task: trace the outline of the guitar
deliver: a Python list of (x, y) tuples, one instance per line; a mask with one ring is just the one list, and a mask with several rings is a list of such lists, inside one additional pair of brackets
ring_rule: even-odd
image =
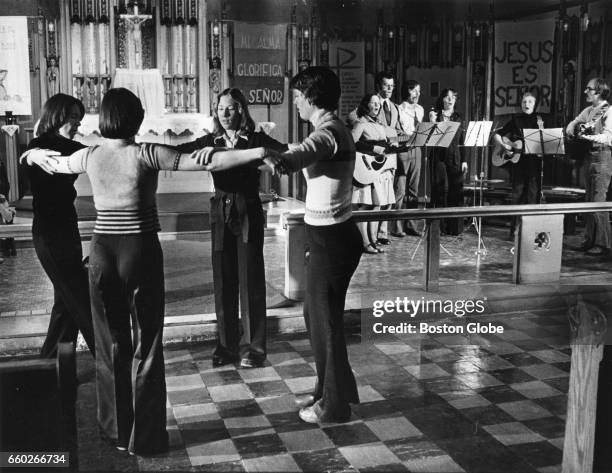
[(380, 175), (383, 172), (390, 169), (396, 169), (397, 165), (396, 154), (369, 154), (358, 152), (356, 154), (355, 167), (353, 177), (358, 184), (365, 186), (373, 183)]
[(582, 138), (585, 136), (595, 134), (595, 125), (606, 113), (609, 107), (609, 104), (604, 104), (593, 116), (589, 122), (580, 122), (575, 125), (573, 137), (566, 140), (566, 148), (571, 158), (578, 160), (583, 160), (586, 155), (591, 151), (593, 145), (592, 141)]
[(409, 149), (409, 147), (405, 145), (403, 146), (393, 146), (389, 143), (396, 143), (400, 144), (405, 143), (413, 139), (413, 134), (409, 135), (402, 135), (394, 137), (390, 137), (385, 140), (365, 140), (362, 142), (372, 145), (385, 147), (385, 153), (390, 153), (403, 152)]
[(507, 150), (502, 144), (498, 143), (495, 145), (492, 156), (492, 164), (497, 167), (499, 167), (509, 163), (515, 164), (519, 162), (522, 153), (523, 145), (521, 140), (512, 141), (506, 137), (502, 137), (503, 144), (511, 146), (512, 150)]
[[(510, 163), (514, 164), (518, 163), (523, 151), (523, 142), (520, 140), (512, 141), (506, 137), (502, 137), (503, 144), (496, 143), (493, 151), (492, 160), (492, 164), (498, 167)], [(544, 122), (542, 117), (538, 114), (536, 117), (537, 126), (539, 130), (544, 130)], [(512, 147), (512, 150), (508, 150), (502, 145), (508, 145)]]

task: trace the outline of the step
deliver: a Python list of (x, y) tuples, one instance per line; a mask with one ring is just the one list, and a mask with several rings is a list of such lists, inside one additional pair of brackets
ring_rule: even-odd
[[(475, 287), (443, 286), (438, 294), (427, 293), (419, 289), (407, 288), (404, 293), (400, 290), (365, 293), (348, 293), (346, 303), (346, 325), (355, 327), (359, 325), (362, 317), (372, 317), (372, 300), (393, 300), (401, 294), (405, 294), (413, 299), (437, 300), (484, 299), (488, 310), (481, 316), (507, 314), (511, 318), (513, 313), (538, 310), (553, 310), (557, 314), (566, 314), (567, 298), (578, 293), (594, 295), (608, 294), (608, 286), (598, 285), (530, 285), (488, 284)], [(43, 342), (50, 314), (0, 316), (0, 357), (32, 354), (38, 352)], [(165, 317), (163, 344), (172, 344), (213, 340), (216, 336), (216, 318), (214, 313)], [(303, 304), (298, 301), (290, 301), (279, 296), (276, 300), (279, 307), (269, 307), (267, 311), (269, 336), (273, 337), (277, 334), (300, 333), (306, 330), (302, 314)], [(447, 320), (449, 315), (429, 314), (417, 314), (415, 321)]]

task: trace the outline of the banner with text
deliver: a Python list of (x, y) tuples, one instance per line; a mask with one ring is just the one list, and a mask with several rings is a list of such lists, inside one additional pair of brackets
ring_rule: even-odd
[(284, 99), (284, 85), (287, 51), (286, 40), (287, 24), (276, 25), (238, 22), (234, 22), (234, 87), (240, 88), (250, 104), (282, 104)]
[(330, 45), (330, 66), (337, 74), (340, 80), (341, 88), (342, 93), (338, 113), (341, 118), (346, 118), (348, 114), (358, 106), (361, 99), (365, 93), (365, 69), (364, 42), (332, 42)]
[(27, 17), (7, 16), (0, 16), (0, 114), (4, 115), (6, 111), (12, 111), (14, 115), (31, 115), (30, 70), (29, 62)]
[(496, 115), (515, 113), (520, 106), (521, 97), (524, 92), (531, 91), (536, 95), (539, 104), (538, 111), (546, 113), (550, 111), (550, 105), (552, 93), (552, 68), (554, 56), (554, 19), (514, 22), (501, 22), (495, 24), (495, 44), (494, 99)]

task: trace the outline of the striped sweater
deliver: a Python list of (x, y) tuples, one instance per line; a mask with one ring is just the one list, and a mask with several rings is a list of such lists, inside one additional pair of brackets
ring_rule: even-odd
[(153, 144), (138, 144), (128, 143), (121, 140), (108, 140), (104, 145), (86, 148), (77, 152), (66, 158), (69, 169), (74, 173), (87, 172), (92, 188), (97, 215), (94, 233), (103, 234), (135, 234), (160, 231), (157, 213), (156, 196), (158, 181), (158, 171), (171, 169), (180, 153), (171, 148)]
[(304, 219), (307, 224), (315, 226), (326, 226), (343, 222), (351, 218), (352, 181), (355, 162), (355, 146), (350, 130), (331, 112), (319, 109), (310, 119), (315, 129), (303, 142), (284, 153), (285, 163), (289, 171), (295, 171), (302, 169), (307, 182), (307, 190)]

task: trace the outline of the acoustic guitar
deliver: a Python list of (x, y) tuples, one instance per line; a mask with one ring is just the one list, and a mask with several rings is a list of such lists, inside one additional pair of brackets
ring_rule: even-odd
[[(409, 135), (402, 135), (395, 137), (390, 137), (385, 140), (365, 140), (362, 142), (372, 145), (385, 147), (385, 153), (391, 153), (404, 152), (411, 148), (403, 144), (409, 141), (413, 138), (413, 134)], [(400, 144), (398, 146), (392, 145), (394, 143)]]
[(573, 159), (580, 161), (584, 159), (591, 150), (594, 143), (582, 137), (595, 134), (595, 125), (605, 114), (609, 108), (609, 104), (604, 104), (593, 116), (589, 122), (580, 122), (575, 125), (574, 132), (574, 136), (571, 138), (567, 138), (565, 145), (566, 145), (567, 153)]
[(515, 164), (519, 162), (523, 148), (522, 140), (512, 141), (506, 137), (502, 137), (502, 141), (504, 145), (508, 145), (512, 147), (512, 150), (507, 150), (501, 143), (496, 143), (492, 155), (492, 164), (497, 167), (499, 167), (509, 163)]
[(397, 168), (397, 161), (396, 154), (370, 154), (359, 152), (357, 152), (353, 177), (357, 183), (364, 186), (371, 184), (377, 180), (381, 173), (387, 170)]
[[(493, 151), (492, 160), (492, 164), (498, 167), (510, 163), (515, 164), (519, 162), (523, 151), (523, 142), (520, 140), (512, 141), (506, 137), (502, 137), (503, 144), (511, 146), (512, 150), (507, 150), (502, 144), (496, 143)], [(542, 117), (538, 114), (536, 117), (537, 126), (540, 130), (544, 129), (544, 122)]]

